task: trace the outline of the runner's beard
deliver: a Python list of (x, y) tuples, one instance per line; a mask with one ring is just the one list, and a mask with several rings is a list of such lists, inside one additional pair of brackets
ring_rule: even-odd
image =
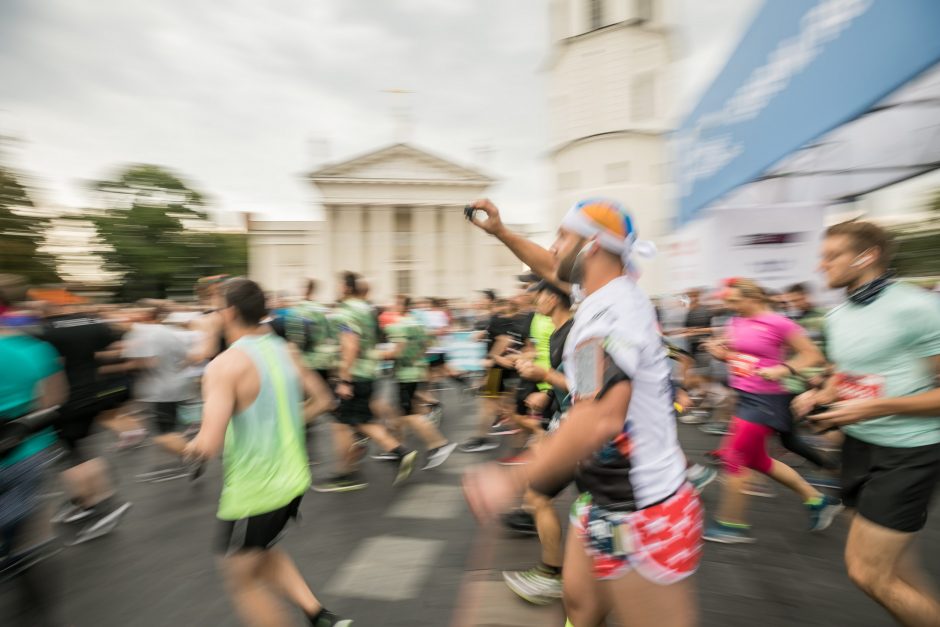
[(583, 240), (564, 258), (560, 260), (557, 273), (559, 279), (568, 283), (579, 284), (582, 282), (584, 270), (584, 257), (582, 253), (586, 250)]

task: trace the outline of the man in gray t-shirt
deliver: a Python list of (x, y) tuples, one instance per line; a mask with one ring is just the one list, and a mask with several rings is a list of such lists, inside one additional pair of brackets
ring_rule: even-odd
[[(145, 310), (142, 321), (133, 325), (130, 331), (125, 337), (122, 355), (127, 361), (127, 367), (137, 372), (134, 388), (134, 398), (145, 405), (147, 411), (157, 431), (153, 441), (178, 458), (187, 442), (177, 431), (177, 413), (180, 402), (187, 399), (190, 389), (188, 385), (187, 366), (188, 346), (181, 334), (171, 327), (161, 324), (162, 312), (159, 307), (152, 307)], [(162, 480), (186, 473), (177, 462), (137, 477), (142, 480)]]
[(134, 396), (139, 401), (148, 403), (177, 402), (185, 399), (186, 381), (184, 370), (186, 366), (187, 348), (180, 334), (169, 327), (152, 321), (135, 324), (125, 339), (124, 358), (136, 361), (138, 373), (134, 388)]

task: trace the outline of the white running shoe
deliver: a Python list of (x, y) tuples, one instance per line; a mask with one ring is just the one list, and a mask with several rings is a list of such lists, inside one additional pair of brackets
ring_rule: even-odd
[(433, 469), (443, 464), (449, 457), (457, 447), (457, 443), (449, 443), (433, 450), (430, 454), (423, 470), (428, 470)]
[(111, 512), (103, 516), (95, 522), (77, 533), (74, 539), (66, 544), (68, 546), (74, 546), (108, 534), (115, 529), (124, 515), (130, 508), (132, 504), (130, 502), (126, 502)]

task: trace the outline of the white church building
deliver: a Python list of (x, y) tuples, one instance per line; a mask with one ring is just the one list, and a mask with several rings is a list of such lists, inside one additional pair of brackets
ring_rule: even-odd
[[(335, 297), (339, 273), (348, 270), (360, 273), (371, 283), (371, 300), (388, 304), (399, 292), (417, 297), (476, 298), (475, 290), (492, 289), (507, 297), (516, 288), (523, 265), (501, 244), (465, 221), (463, 209), (467, 202), (484, 196), (495, 180), (482, 173), (408, 144), (398, 143), (350, 159), (321, 167), (306, 177), (320, 194), (325, 219), (310, 221), (262, 221), (249, 218), (249, 274), (267, 290), (297, 294), (304, 279), (313, 278), (320, 284), (318, 298), (326, 301)], [(525, 232), (526, 228), (515, 225), (510, 228)]]
[[(462, 207), (471, 199), (482, 197), (494, 181), (482, 173), (405, 143), (399, 143), (317, 169), (308, 179), (322, 197), (325, 220), (284, 222), (248, 221), (250, 274), (267, 289), (296, 293), (303, 277), (318, 279), (323, 287), (320, 298), (333, 297), (337, 273), (346, 269), (360, 272), (372, 281), (374, 301), (385, 302), (398, 293), (468, 299), (478, 289), (494, 289), (503, 294), (513, 291), (522, 266), (502, 245), (464, 222)], [(551, 49), (546, 66), (551, 130), (545, 146), (555, 182), (551, 211), (538, 229), (551, 232), (573, 202), (591, 196), (609, 196), (629, 206), (642, 238), (654, 240), (663, 250), (671, 229), (672, 214), (667, 137), (669, 130), (671, 51), (663, 0), (550, 0)], [(667, 290), (666, 260), (662, 257), (644, 263), (641, 284), (652, 295)], [(531, 233), (534, 229), (515, 226), (514, 230)]]
[[(672, 213), (667, 135), (672, 123), (668, 120), (670, 98), (671, 48), (662, 0), (552, 0), (550, 20), (552, 47), (548, 64), (550, 137), (548, 148), (555, 180), (554, 212), (558, 221), (575, 201), (594, 195), (618, 199), (630, 209), (642, 239), (654, 240), (662, 250), (671, 229)], [(666, 290), (666, 262), (661, 258), (644, 262), (641, 284), (650, 294)]]

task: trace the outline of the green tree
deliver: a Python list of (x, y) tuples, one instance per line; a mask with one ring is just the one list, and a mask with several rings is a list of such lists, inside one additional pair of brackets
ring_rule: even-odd
[(163, 298), (191, 294), (194, 282), (200, 276), (214, 273), (217, 268), (242, 272), (247, 264), (247, 254), (239, 255), (236, 247), (220, 234), (207, 231), (204, 197), (175, 173), (160, 166), (137, 164), (126, 167), (115, 179), (96, 182), (93, 187), (102, 194), (102, 208), (90, 217), (104, 246), (99, 250), (105, 269), (122, 274), (122, 284), (118, 291), (119, 298), (128, 300), (148, 296)]
[(27, 189), (12, 170), (0, 165), (0, 272), (24, 276), (30, 285), (55, 282), (59, 281), (54, 257), (40, 250), (49, 224), (49, 219), (34, 204)]
[(918, 222), (897, 227), (892, 230), (898, 245), (894, 261), (894, 265), (901, 277), (940, 276), (940, 189), (933, 194), (928, 205), (930, 216), (926, 219)]

